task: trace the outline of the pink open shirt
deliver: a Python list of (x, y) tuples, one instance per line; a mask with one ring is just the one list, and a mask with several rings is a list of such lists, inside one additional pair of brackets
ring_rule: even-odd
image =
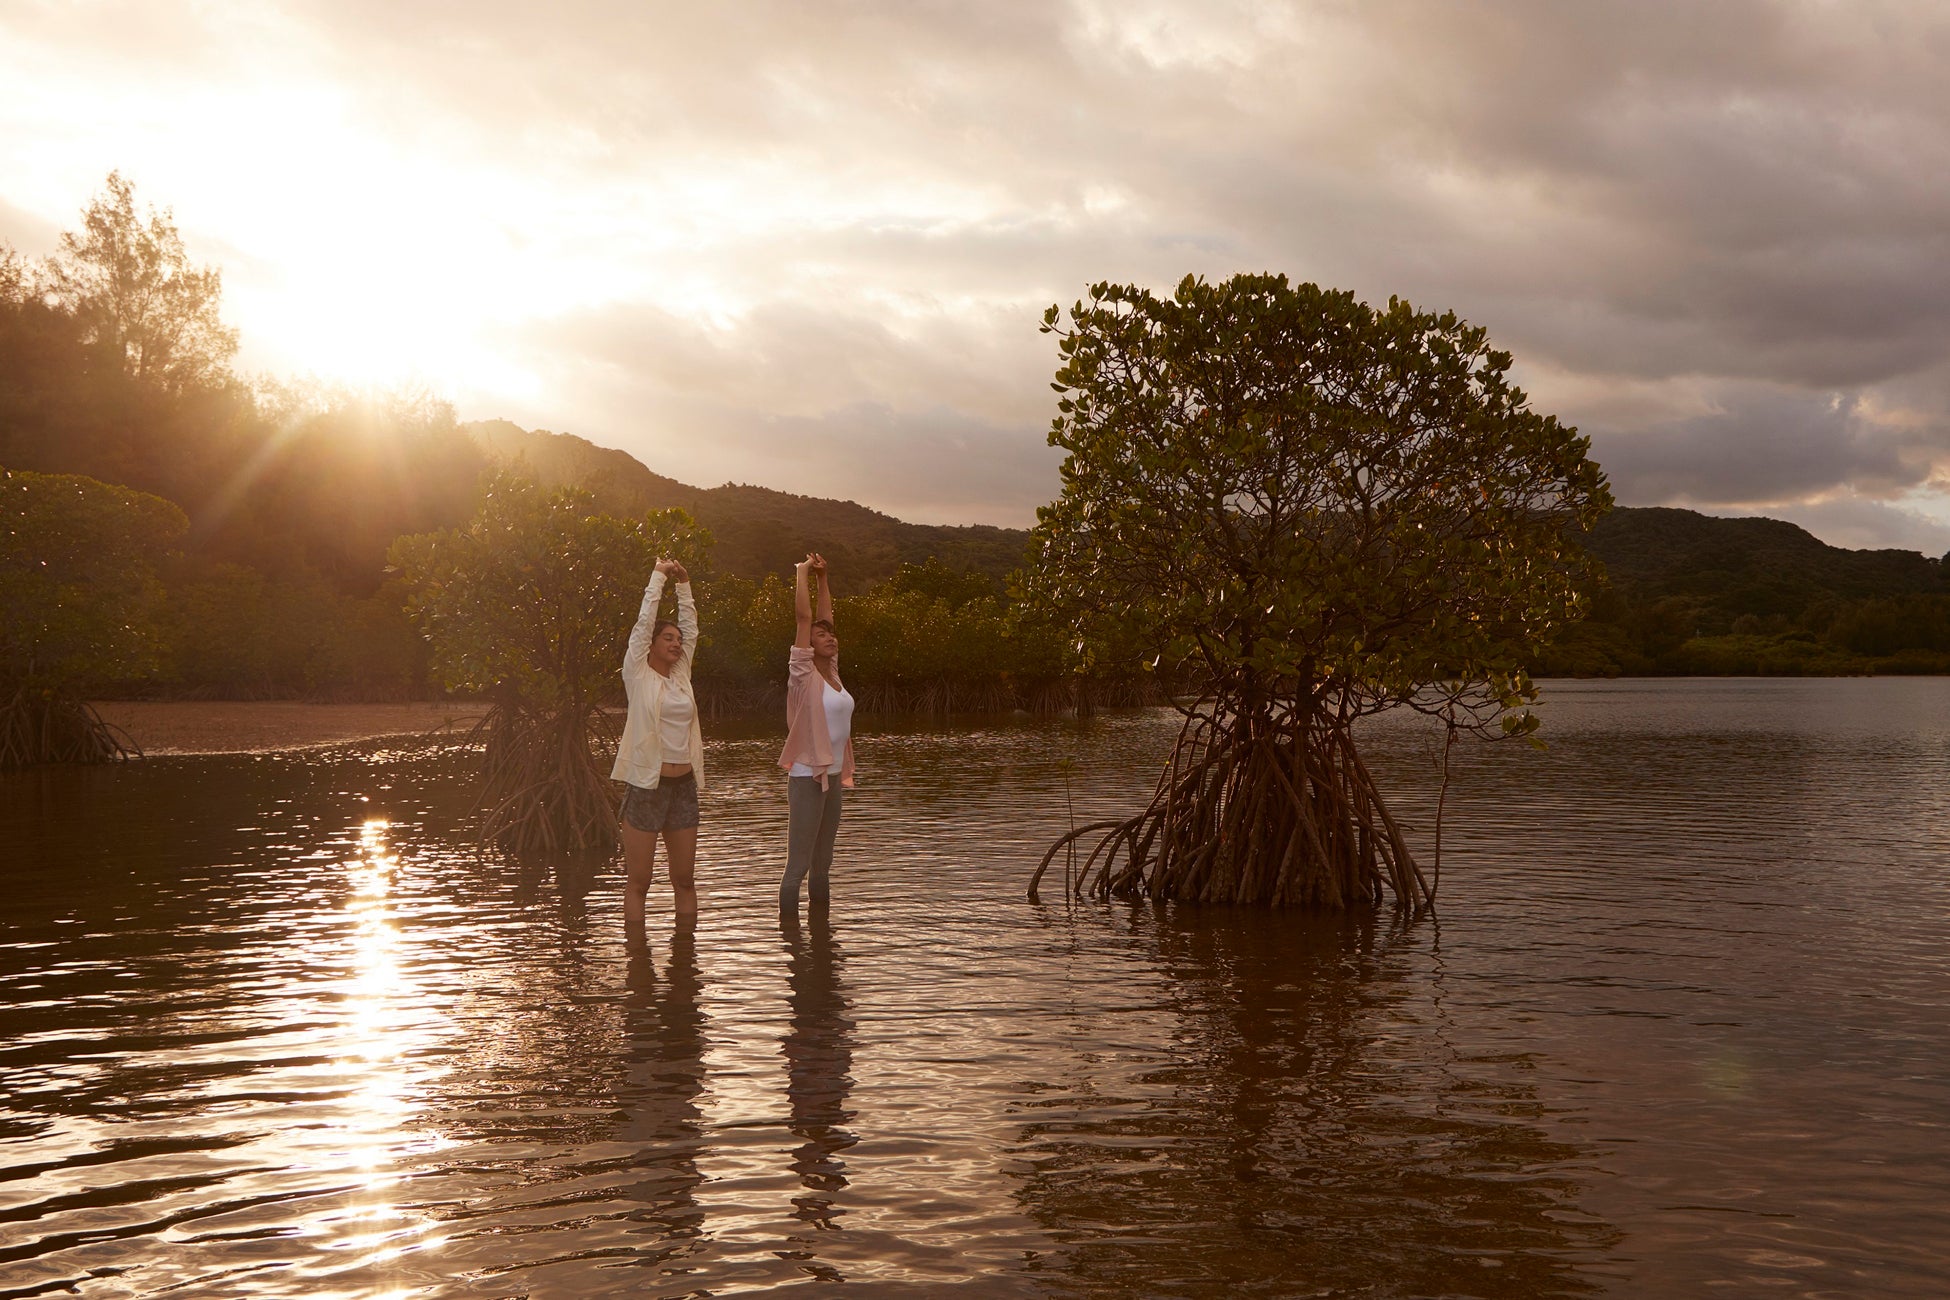
[[(793, 646), (790, 650), (787, 706), (788, 735), (778, 765), (789, 771), (794, 764), (802, 763), (818, 771), (822, 790), (826, 788), (827, 776), (833, 762), (833, 751), (823, 703), (826, 684), (814, 665), (814, 653), (810, 647)], [(849, 734), (842, 760), (841, 782), (844, 789), (854, 787), (854, 761), (852, 740)]]

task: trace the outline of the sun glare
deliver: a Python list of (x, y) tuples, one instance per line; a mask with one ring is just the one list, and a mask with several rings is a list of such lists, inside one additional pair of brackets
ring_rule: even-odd
[[(712, 330), (732, 329), (763, 301), (858, 291), (857, 246), (889, 231), (932, 233), (1006, 213), (1006, 188), (985, 180), (821, 168), (790, 148), (742, 157), (700, 156), (694, 143), (649, 141), (594, 168), (588, 152), (435, 110), (412, 92), (352, 81), (300, 25), (273, 14), (219, 31), (240, 44), (207, 52), (224, 76), (196, 75), (166, 62), (130, 66), (31, 60), (31, 51), (0, 51), (0, 75), (19, 70), (37, 134), (34, 174), (14, 190), (56, 229), (65, 227), (110, 166), (134, 181), (139, 202), (172, 208), (193, 258), (224, 272), (225, 316), (241, 330), (240, 368), (280, 379), (310, 378), (357, 388), (425, 388), (473, 415), (562, 406), (560, 367), (590, 340), (562, 350), (562, 329), (601, 330), (604, 314), (660, 313)], [(113, 138), (118, 152), (108, 158), (83, 143)], [(28, 120), (0, 107), (0, 127)]]
[(392, 899), (401, 864), (388, 842), (389, 821), (376, 817), (361, 824), (358, 855), (344, 863), (349, 891), (344, 910), (352, 924), (350, 963), (342, 986), (346, 1012), (337, 1065), (349, 1087), (342, 1122), (332, 1134), (348, 1172), (357, 1176), (359, 1190), (352, 1204), (333, 1216), (336, 1230), (333, 1248), (348, 1251), (366, 1265), (381, 1265), (415, 1245), (424, 1246), (439, 1223), (427, 1215), (398, 1206), (393, 1190), (401, 1180), (399, 1158), (438, 1141), (411, 1130), (415, 1087), (423, 1081), (410, 1061), (428, 1037), (418, 1011), (418, 991), (401, 961), (404, 943)]

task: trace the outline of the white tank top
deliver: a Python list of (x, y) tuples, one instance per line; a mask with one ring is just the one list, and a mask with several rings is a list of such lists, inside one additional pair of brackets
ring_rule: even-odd
[[(853, 697), (844, 689), (836, 690), (822, 681), (822, 697), (833, 756), (828, 775), (843, 772), (845, 747), (850, 737), (850, 723), (855, 704)], [(810, 764), (796, 762), (789, 770), (790, 776), (816, 776), (821, 775)]]
[(660, 712), (660, 740), (663, 763), (691, 764), (693, 760), (691, 749), (691, 729), (696, 710), (693, 696), (674, 681), (668, 681), (663, 689)]

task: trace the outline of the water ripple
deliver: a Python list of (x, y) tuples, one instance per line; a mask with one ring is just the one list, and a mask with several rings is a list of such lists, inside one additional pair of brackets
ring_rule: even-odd
[[(775, 737), (714, 740), (700, 870), (706, 910), (694, 930), (674, 926), (660, 895), (649, 956), (624, 951), (615, 864), (534, 870), (479, 851), (466, 838), (467, 755), (395, 744), (13, 776), (0, 781), (0, 837), (21, 847), (0, 942), (0, 1296), (722, 1294), (824, 1284), (892, 1295), (1527, 1295), (1736, 1293), (1938, 1295), (1950, 1287), (1939, 1243), (1950, 1236), (1950, 897), (1950, 682), (1563, 683), (1545, 706), (1548, 752), (1503, 745), (1457, 751), (1444, 834), (1441, 917), (1418, 923), (1021, 900), (1028, 865), (1066, 826), (1131, 810), (1146, 796), (1174, 726), (1165, 714), (887, 729), (860, 737), (862, 787), (849, 795), (834, 912), (782, 929), (771, 903), (784, 842)], [(1372, 764), (1426, 853), (1437, 790), (1435, 737), (1408, 720), (1380, 720), (1364, 736)]]

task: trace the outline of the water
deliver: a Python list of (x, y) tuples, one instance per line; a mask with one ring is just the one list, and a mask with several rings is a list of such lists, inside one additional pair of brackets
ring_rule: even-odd
[[(1941, 1295), (1950, 1291), (1950, 847), (1950, 680), (1564, 683), (1549, 691), (1546, 754), (1508, 745), (1457, 751), (1437, 921), (1349, 920), (1022, 899), (1028, 869), (1057, 832), (1141, 803), (1174, 730), (1163, 714), (890, 731), (860, 738), (862, 784), (846, 809), (832, 918), (782, 933), (772, 904), (785, 830), (774, 738), (727, 739), (710, 746), (696, 932), (676, 931), (661, 893), (647, 961), (624, 952), (616, 869), (527, 872), (466, 843), (467, 755), (378, 745), (278, 756), (176, 759), (0, 779), (6, 898), (0, 905), (0, 1296), (721, 1296), (795, 1287), (886, 1295)], [(1424, 834), (1436, 793), (1431, 736), (1388, 722), (1367, 738), (1378, 778)]]

